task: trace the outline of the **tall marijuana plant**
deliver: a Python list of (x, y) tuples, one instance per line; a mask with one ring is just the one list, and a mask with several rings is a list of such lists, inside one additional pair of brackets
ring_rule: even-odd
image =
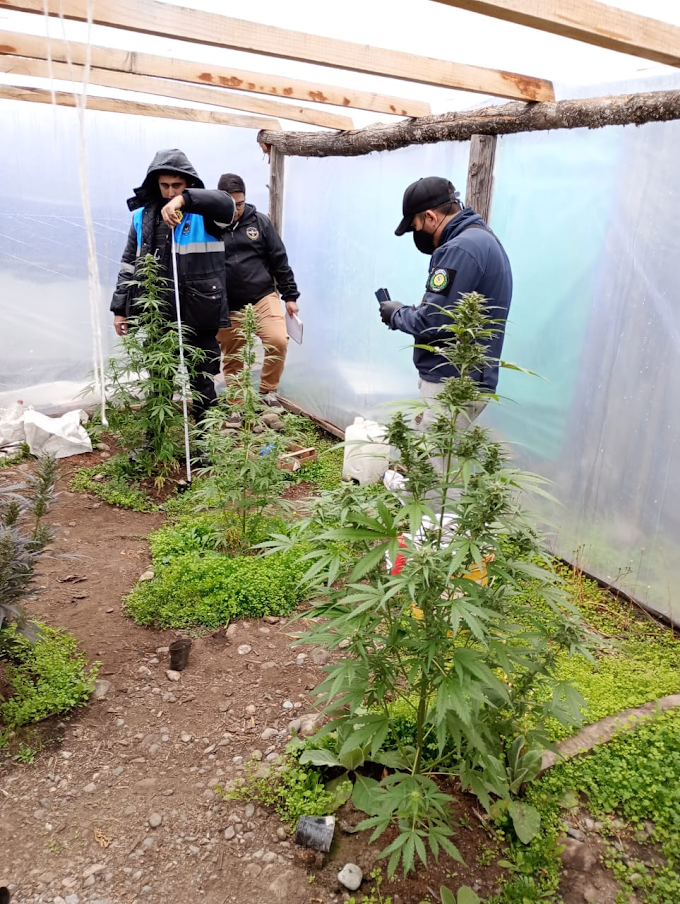
[[(245, 308), (239, 332), (244, 341), (237, 357), (241, 365), (239, 372), (230, 382), (225, 393), (206, 416), (203, 434), (198, 443), (202, 456), (211, 464), (195, 497), (199, 503), (211, 508), (222, 508), (225, 513), (225, 529), (221, 544), (237, 550), (247, 550), (262, 539), (266, 523), (287, 508), (282, 496), (285, 486), (285, 476), (278, 466), (278, 458), (284, 444), (280, 435), (262, 425), (261, 419), (269, 409), (261, 401), (253, 377), (256, 360), (256, 312), (251, 304)], [(243, 422), (240, 430), (224, 429), (225, 418), (236, 412)]]
[[(343, 768), (355, 775), (353, 802), (369, 816), (360, 826), (373, 829), (373, 841), (395, 821), (400, 833), (383, 852), (392, 875), (401, 860), (406, 873), (418, 858), (426, 864), (428, 846), (436, 857), (442, 849), (458, 860), (449, 796), (454, 786), (474, 793), (486, 809), (505, 810), (523, 842), (538, 830), (539, 813), (517, 798), (522, 784), (536, 777), (547, 738), (546, 723), (552, 717), (567, 725), (579, 723), (581, 698), (571, 686), (556, 679), (555, 665), (562, 652), (589, 654), (584, 628), (540, 544), (540, 537), (519, 503), (522, 490), (540, 490), (540, 479), (509, 467), (503, 447), (466, 415), (477, 402), (497, 399), (483, 396), (474, 377), (490, 362), (484, 350), (498, 325), (487, 314), (484, 297), (470, 293), (449, 313), (448, 338), (436, 347), (461, 375), (445, 380), (434, 406), (432, 427), (423, 433), (400, 411), (388, 423), (389, 442), (397, 449), (407, 478), (403, 503), (379, 486), (369, 497), (362, 488), (344, 488), (322, 497), (316, 508), (288, 537), (279, 536), (265, 545), (276, 551), (306, 540), (312, 547), (305, 579), (313, 605), (305, 614), (313, 626), (300, 642), (326, 646), (338, 653), (316, 691), (330, 719), (321, 733), (335, 736), (335, 749), (306, 749), (300, 762)], [(387, 766), (380, 781), (360, 773), (368, 760)], [(521, 593), (530, 583), (542, 604), (534, 608)], [(423, 414), (429, 405), (410, 403), (411, 415)]]
[[(177, 323), (168, 314), (169, 280), (160, 276), (160, 264), (150, 253), (142, 261), (139, 279), (129, 282), (142, 288), (135, 304), (137, 313), (129, 318), (127, 334), (122, 337), (120, 355), (109, 360), (107, 392), (112, 405), (109, 415), (110, 426), (131, 458), (131, 471), (138, 477), (153, 477), (159, 485), (176, 470), (183, 453), (182, 415), (181, 408), (173, 399), (182, 389), (179, 367), (179, 340)], [(187, 370), (192, 373), (201, 359), (201, 352), (185, 342), (184, 349)], [(190, 392), (187, 376), (186, 392)]]
[(0, 488), (0, 654), (3, 650), (3, 630), (13, 625), (19, 632), (31, 637), (32, 631), (21, 602), (32, 591), (36, 563), (51, 538), (50, 530), (43, 522), (52, 498), (57, 476), (57, 467), (54, 458), (46, 455), (39, 460), (35, 476), (28, 477), (25, 483)]

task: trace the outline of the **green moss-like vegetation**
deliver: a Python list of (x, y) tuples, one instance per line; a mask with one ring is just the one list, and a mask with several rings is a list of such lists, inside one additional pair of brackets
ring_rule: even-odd
[(89, 666), (83, 654), (78, 653), (76, 639), (67, 632), (38, 624), (39, 632), (34, 642), (13, 631), (8, 643), (4, 644), (9, 653), (9, 662), (6, 668), (6, 679), (13, 692), (0, 706), (0, 716), (5, 730), (13, 730), (33, 723), (52, 715), (61, 714), (86, 703), (93, 689), (98, 665)]
[(141, 512), (155, 511), (157, 507), (149, 495), (140, 488), (138, 484), (127, 472), (128, 467), (126, 456), (119, 455), (107, 460), (100, 465), (82, 468), (74, 475), (70, 482), (70, 489), (75, 492), (90, 493), (109, 504)]
[[(177, 523), (166, 525), (151, 535), (150, 543), (156, 576), (153, 580), (139, 583), (126, 598), (125, 610), (134, 620), (143, 625), (155, 624), (161, 627), (219, 626), (228, 623), (230, 619), (290, 614), (301, 599), (299, 582), (305, 570), (305, 564), (299, 561), (306, 550), (268, 556), (248, 554), (228, 556), (219, 550), (238, 547), (239, 536), (234, 517), (228, 513), (207, 512), (182, 518)], [(280, 530), (283, 523), (269, 521), (262, 524), (263, 540), (270, 530)]]

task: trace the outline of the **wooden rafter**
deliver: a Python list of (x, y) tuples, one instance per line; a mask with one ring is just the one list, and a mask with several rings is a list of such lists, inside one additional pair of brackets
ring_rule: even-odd
[[(430, 104), (421, 101), (299, 80), (267, 75), (216, 65), (143, 53), (132, 52), (92, 45), (90, 49), (90, 64), (100, 68), (224, 88), (262, 95), (305, 101), (407, 117), (425, 116), (431, 113)], [(64, 41), (0, 30), (0, 52), (39, 59), (47, 59), (49, 54), (54, 61), (66, 62), (68, 58)], [(87, 45), (69, 41), (68, 47), (72, 63), (85, 64)]]
[[(443, 87), (530, 101), (549, 101), (555, 98), (553, 88), (549, 81), (520, 74), (466, 65), (258, 24), (221, 15), (150, 0), (96, 0), (93, 11), (93, 23), (161, 37), (279, 57)], [(0, 8), (53, 15), (77, 21), (87, 21), (87, 0), (0, 0)]]
[(482, 0), (436, 0), (436, 2), (482, 14), (623, 53), (673, 66), (680, 67), (680, 27), (591, 0)]
[[(159, 105), (90, 95), (87, 99), (87, 107), (94, 110), (190, 121), (255, 129), (262, 128), (262, 117), (237, 115), (205, 110)], [(55, 103), (59, 106), (76, 107), (76, 100), (72, 92), (57, 92), (53, 95), (49, 90), (5, 85), (0, 85), (0, 99), (8, 99), (47, 104)], [(280, 124), (275, 120), (266, 120), (272, 125), (267, 128), (280, 129)]]
[[(266, 99), (246, 97), (216, 88), (190, 85), (186, 83), (91, 67), (89, 74), (89, 82), (100, 86), (157, 95), (195, 103), (203, 103), (298, 121), (333, 129), (345, 130), (354, 128), (351, 118), (324, 111), (317, 111)], [(35, 59), (4, 55), (0, 45), (0, 70), (15, 75), (27, 75), (35, 77), (82, 81), (86, 67), (81, 65)]]
[(274, 147), (285, 155), (313, 157), (362, 155), (377, 151), (393, 150), (415, 144), (470, 140), (473, 135), (498, 135), (559, 129), (588, 128), (680, 120), (680, 90), (663, 91), (534, 104), (512, 103), (473, 110), (450, 113), (387, 125), (377, 124), (348, 133), (314, 132), (259, 132), (258, 141), (263, 147)]

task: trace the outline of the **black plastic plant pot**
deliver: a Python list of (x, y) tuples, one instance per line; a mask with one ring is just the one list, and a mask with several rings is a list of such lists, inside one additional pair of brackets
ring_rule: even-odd
[(175, 671), (181, 671), (187, 667), (189, 655), (192, 644), (191, 638), (180, 638), (170, 644), (169, 648), (170, 658), (170, 668)]
[(0, 889), (0, 904), (9, 904), (10, 900), (10, 893), (8, 888), (3, 885)]
[(329, 852), (332, 843), (335, 827), (335, 817), (331, 816), (320, 817), (302, 816), (299, 820), (296, 831), (295, 842), (299, 845), (323, 852)]

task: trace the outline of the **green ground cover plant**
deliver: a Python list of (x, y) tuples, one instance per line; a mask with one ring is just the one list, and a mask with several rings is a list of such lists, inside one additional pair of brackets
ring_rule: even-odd
[(78, 652), (76, 639), (67, 632), (41, 624), (36, 624), (36, 635), (30, 639), (11, 629), (6, 648), (8, 662), (5, 668), (5, 678), (13, 692), (0, 704), (0, 716), (4, 731), (12, 731), (39, 721), (49, 716), (65, 713), (74, 708), (84, 705), (93, 691), (98, 665), (89, 665), (84, 655)]
[(68, 487), (75, 492), (90, 493), (108, 504), (141, 512), (148, 512), (156, 510), (157, 506), (147, 492), (140, 488), (138, 481), (131, 472), (129, 458), (124, 454), (114, 456), (98, 465), (79, 469), (71, 479)]

